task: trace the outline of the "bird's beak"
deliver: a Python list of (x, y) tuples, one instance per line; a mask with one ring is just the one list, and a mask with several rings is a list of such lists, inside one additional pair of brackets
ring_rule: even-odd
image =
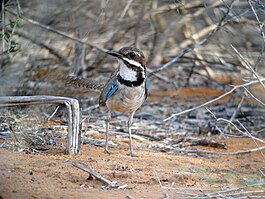
[(116, 57), (120, 59), (124, 58), (123, 57), (121, 54), (116, 51), (112, 50), (111, 50), (106, 53), (112, 56)]

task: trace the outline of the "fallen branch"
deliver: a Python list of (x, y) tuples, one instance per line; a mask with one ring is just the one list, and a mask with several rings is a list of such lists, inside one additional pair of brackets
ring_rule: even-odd
[[(246, 188), (255, 187), (263, 187), (264, 183), (249, 185), (248, 185), (244, 187), (226, 188), (220, 189), (212, 187), (211, 189), (200, 188), (176, 187), (163, 186), (156, 170), (154, 170), (155, 175), (161, 189), (174, 190), (183, 191), (181, 192), (177, 192), (175, 193), (183, 196), (180, 198), (183, 198), (185, 194), (185, 198), (202, 198), (200, 199), (209, 198), (231, 198), (231, 196), (246, 195), (247, 195), (245, 198), (252, 198), (247, 196), (249, 195), (250, 193), (252, 197), (252, 194), (257, 193), (255, 194), (265, 193), (265, 191), (263, 190), (244, 191), (243, 188), (248, 189)], [(256, 196), (260, 199), (262, 197)], [(179, 197), (175, 197), (173, 198), (177, 198)], [(215, 191), (212, 190), (217, 190)]]
[(184, 153), (190, 153), (205, 154), (222, 155), (239, 155), (246, 154), (259, 151), (264, 150), (265, 150), (265, 146), (257, 148), (256, 148), (245, 150), (238, 151), (234, 152), (218, 152), (205, 150), (195, 149), (183, 149), (175, 148), (172, 150)]
[(93, 176), (97, 179), (105, 184), (107, 184), (107, 185), (106, 189), (114, 187), (116, 187), (114, 188), (118, 187), (116, 183), (114, 182), (112, 182), (101, 175), (79, 163), (72, 163), (72, 165), (88, 173)]
[(179, 139), (173, 142), (175, 143), (173, 144), (177, 143), (175, 144), (182, 143), (190, 143), (186, 145), (189, 146), (199, 146), (197, 145), (211, 147), (216, 148), (227, 149), (227, 148), (226, 144), (222, 142), (218, 142), (214, 140), (203, 138), (200, 139), (196, 138), (181, 138)]

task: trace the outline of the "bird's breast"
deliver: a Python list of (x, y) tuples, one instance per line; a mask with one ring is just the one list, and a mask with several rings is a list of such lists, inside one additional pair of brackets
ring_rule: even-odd
[(117, 92), (107, 100), (107, 106), (110, 111), (128, 112), (129, 113), (137, 110), (142, 105), (145, 100), (145, 91), (144, 84), (137, 87), (128, 87), (124, 85), (120, 84)]

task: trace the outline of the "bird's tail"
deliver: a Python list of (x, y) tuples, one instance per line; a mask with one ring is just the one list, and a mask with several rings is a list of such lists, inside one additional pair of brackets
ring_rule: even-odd
[(100, 83), (94, 80), (80, 77), (72, 76), (57, 75), (53, 76), (54, 75), (50, 76), (49, 77), (48, 79), (57, 81), (61, 81), (68, 85), (74, 85), (76, 86), (85, 88), (93, 90), (101, 90), (104, 86), (104, 84), (102, 83)]

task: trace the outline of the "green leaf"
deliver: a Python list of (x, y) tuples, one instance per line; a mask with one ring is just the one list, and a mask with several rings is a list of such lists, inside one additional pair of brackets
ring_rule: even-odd
[(15, 46), (13, 47), (17, 46), (18, 42), (17, 44), (14, 40), (11, 40), (11, 47), (12, 47)]
[(11, 19), (9, 19), (9, 25), (12, 29), (16, 26), (18, 28), (20, 28), (21, 27), (20, 22), (19, 20), (14, 21)]
[(6, 31), (5, 34), (5, 40), (8, 41), (10, 37), (10, 33)]
[(15, 25), (15, 21), (14, 21), (11, 19), (9, 19), (10, 24), (9, 24), (12, 29), (13, 29)]

